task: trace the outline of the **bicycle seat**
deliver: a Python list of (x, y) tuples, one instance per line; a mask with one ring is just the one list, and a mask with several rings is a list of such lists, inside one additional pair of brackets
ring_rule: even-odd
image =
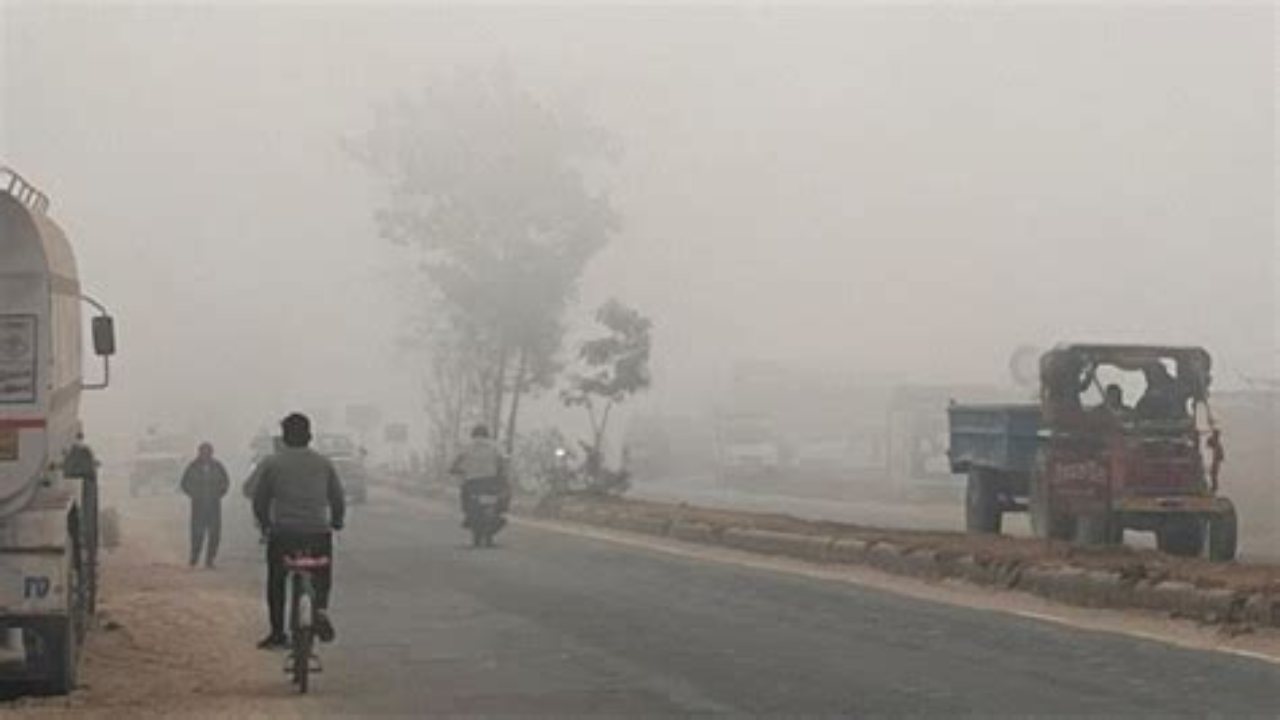
[(297, 554), (285, 555), (284, 562), (286, 568), (294, 570), (312, 570), (327, 567), (330, 563), (330, 558), (326, 556), (314, 556)]

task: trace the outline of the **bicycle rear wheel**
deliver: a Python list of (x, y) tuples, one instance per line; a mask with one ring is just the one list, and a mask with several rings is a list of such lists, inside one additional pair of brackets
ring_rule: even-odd
[(293, 644), (293, 671), (294, 681), (297, 685), (300, 693), (307, 694), (309, 687), (309, 678), (313, 640), (311, 628), (299, 629), (292, 640)]
[(294, 589), (295, 593), (292, 623), (293, 633), (291, 638), (292, 648), (292, 669), (293, 679), (298, 687), (299, 692), (304, 694), (308, 692), (314, 640), (313, 619), (313, 588), (309, 578), (304, 574), (296, 574)]

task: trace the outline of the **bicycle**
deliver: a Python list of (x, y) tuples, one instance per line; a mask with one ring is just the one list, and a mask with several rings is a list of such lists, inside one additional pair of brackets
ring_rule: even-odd
[(328, 566), (331, 558), (302, 552), (287, 554), (284, 559), (287, 585), (290, 589), (290, 651), (287, 657), (284, 671), (292, 676), (292, 682), (297, 686), (300, 693), (308, 693), (310, 673), (322, 673), (323, 669), (315, 650), (315, 589), (312, 577), (313, 573)]

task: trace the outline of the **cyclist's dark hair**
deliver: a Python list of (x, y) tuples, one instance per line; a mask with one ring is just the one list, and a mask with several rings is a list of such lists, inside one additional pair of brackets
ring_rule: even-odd
[(292, 413), (281, 422), (282, 434), (282, 440), (286, 446), (295, 448), (306, 447), (312, 439), (310, 420), (304, 415), (300, 413)]
[(474, 426), (471, 432), (471, 438), (490, 438), (490, 432), (487, 426), (483, 424), (479, 424)]

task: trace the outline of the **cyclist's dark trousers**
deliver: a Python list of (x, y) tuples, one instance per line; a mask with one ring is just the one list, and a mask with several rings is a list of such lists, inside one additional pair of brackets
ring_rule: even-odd
[(190, 564), (195, 565), (199, 560), (202, 548), (205, 550), (205, 561), (210, 564), (215, 560), (220, 543), (221, 523), (221, 502), (202, 502), (192, 501), (191, 506), (190, 531)]
[(333, 561), (331, 535), (327, 533), (298, 534), (294, 533), (273, 533), (268, 541), (267, 552), (268, 573), (267, 578), (267, 599), (271, 632), (275, 635), (283, 635), (285, 631), (285, 606), (287, 573), (284, 564), (285, 555), (306, 551), (313, 555), (330, 557), (329, 566), (311, 571), (316, 594), (314, 607), (327, 610), (331, 586)]
[(496, 493), (502, 496), (503, 500), (499, 507), (500, 511), (506, 512), (509, 501), (510, 489), (505, 480), (499, 477), (491, 477), (489, 478), (473, 478), (464, 482), (460, 491), (461, 508), (465, 517), (470, 517), (472, 512), (476, 496), (482, 494), (489, 494)]

